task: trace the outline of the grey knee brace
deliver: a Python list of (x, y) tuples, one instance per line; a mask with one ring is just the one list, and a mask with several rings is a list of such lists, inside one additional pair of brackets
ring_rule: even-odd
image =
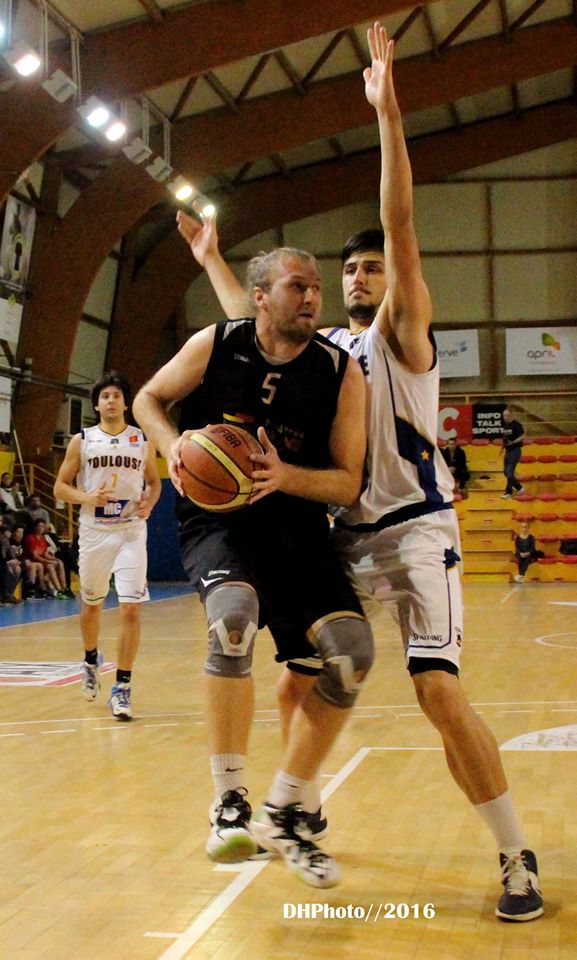
[(315, 688), (324, 699), (336, 706), (344, 709), (353, 706), (361, 686), (374, 661), (374, 645), (371, 630), (367, 620), (357, 615), (351, 614), (324, 622), (316, 632), (313, 640), (323, 661), (323, 668)]
[[(204, 669), (208, 674), (236, 678), (250, 675), (251, 670), (254, 641), (258, 628), (258, 612), (259, 606), (257, 594), (250, 587), (235, 585), (223, 585), (211, 590), (205, 601), (205, 608), (208, 624), (208, 654)], [(239, 635), (239, 643), (231, 642), (231, 635)]]

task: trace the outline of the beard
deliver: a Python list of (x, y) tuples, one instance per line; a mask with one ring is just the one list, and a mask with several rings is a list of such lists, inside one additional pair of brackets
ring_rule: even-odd
[(351, 303), (346, 309), (349, 318), (355, 320), (363, 325), (369, 325), (374, 319), (377, 313), (377, 309), (376, 305), (357, 303)]

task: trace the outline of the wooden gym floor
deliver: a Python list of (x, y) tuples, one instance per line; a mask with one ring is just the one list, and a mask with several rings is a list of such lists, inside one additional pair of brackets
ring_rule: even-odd
[[(0, 629), (2, 691), (0, 713), (0, 837), (1, 843), (0, 960), (273, 960), (502, 960), (573, 960), (577, 954), (577, 778), (576, 590), (574, 584), (465, 584), (466, 612), (463, 682), (469, 696), (497, 735), (530, 847), (537, 851), (547, 908), (543, 919), (522, 925), (502, 924), (492, 915), (500, 887), (493, 839), (449, 777), (437, 735), (418, 710), (393, 623), (386, 614), (374, 624), (379, 658), (353, 716), (324, 770), (331, 833), (324, 844), (341, 862), (342, 882), (332, 890), (314, 890), (293, 876), (278, 861), (217, 868), (204, 856), (210, 790), (199, 682), (206, 636), (197, 597), (187, 594), (145, 605), (142, 644), (133, 682), (134, 723), (120, 725), (109, 717), (106, 702), (113, 672), (104, 675), (102, 697), (94, 704), (83, 703), (78, 683), (79, 633), (77, 615)], [(250, 787), (254, 805), (263, 798), (277, 761), (279, 742), (274, 686), (280, 668), (272, 661), (272, 643), (265, 632), (259, 636), (256, 659), (257, 711), (251, 742)], [(103, 613), (102, 647), (112, 670), (117, 611)], [(314, 918), (285, 916), (308, 908), (322, 913)]]

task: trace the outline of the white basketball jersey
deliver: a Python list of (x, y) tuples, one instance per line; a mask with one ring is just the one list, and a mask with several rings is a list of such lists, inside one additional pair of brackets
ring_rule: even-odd
[(437, 361), (431, 370), (423, 374), (412, 373), (400, 364), (374, 323), (359, 334), (352, 334), (345, 328), (336, 328), (328, 334), (329, 339), (347, 350), (361, 365), (368, 387), (367, 429), (369, 441), (368, 445), (366, 486), (358, 502), (351, 508), (342, 508), (335, 511), (340, 523), (369, 529), (376, 524), (383, 527), (446, 508), (452, 503), (454, 481), (436, 444), (439, 390), (439, 366)]
[(144, 520), (137, 516), (138, 502), (145, 485), (144, 474), (147, 452), (147, 442), (142, 430), (129, 424), (120, 434), (113, 436), (105, 432), (97, 425), (83, 430), (80, 450), (81, 466), (76, 480), (79, 490), (92, 491), (103, 485), (112, 489), (114, 500), (101, 507), (92, 507), (82, 503), (79, 518), (80, 524), (101, 529), (110, 526), (117, 526), (135, 522), (145, 524)]

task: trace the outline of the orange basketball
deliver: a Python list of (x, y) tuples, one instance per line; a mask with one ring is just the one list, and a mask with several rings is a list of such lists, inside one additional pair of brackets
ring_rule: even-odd
[(185, 495), (198, 506), (209, 511), (230, 512), (245, 506), (249, 500), (253, 484), (251, 475), (255, 467), (250, 458), (250, 454), (263, 452), (257, 440), (244, 429), (228, 424), (213, 424), (195, 431), (181, 448), (181, 465), (178, 472)]

